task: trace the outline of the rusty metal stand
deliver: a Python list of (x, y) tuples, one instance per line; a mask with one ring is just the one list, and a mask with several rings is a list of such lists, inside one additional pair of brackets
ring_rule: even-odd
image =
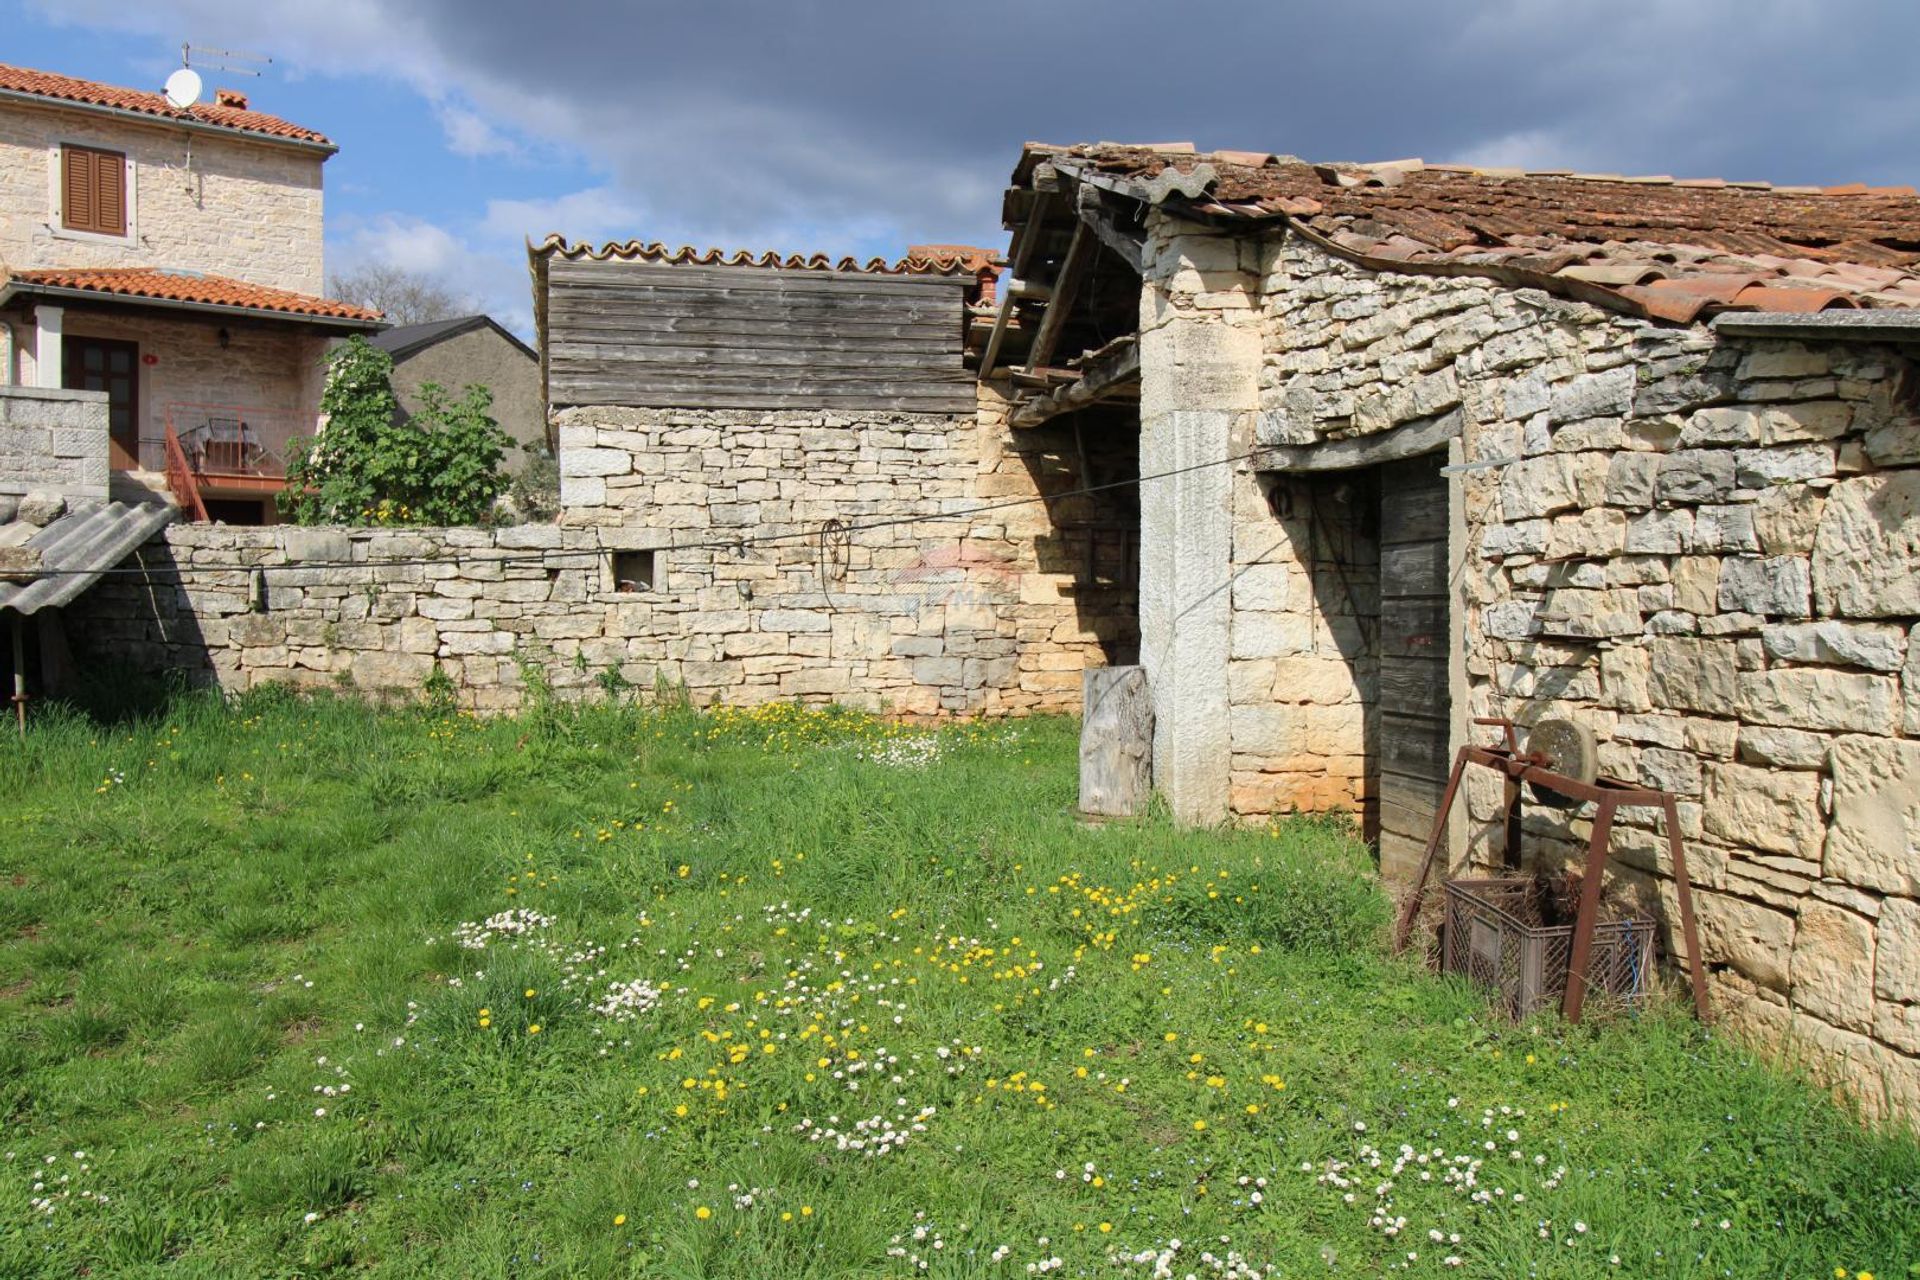
[[(1659, 807), (1665, 822), (1696, 1012), (1703, 1023), (1711, 1020), (1689, 877), (1678, 822), (1677, 804), (1671, 792), (1637, 786), (1603, 776), (1587, 782), (1550, 769), (1545, 755), (1521, 752), (1512, 720), (1479, 717), (1474, 724), (1502, 727), (1506, 741), (1499, 747), (1462, 746), (1458, 751), (1423, 857), (1416, 882), (1395, 926), (1394, 950), (1405, 949), (1424, 901), (1425, 892), (1466, 767), (1471, 764), (1498, 771), (1506, 778), (1510, 800), (1507, 815), (1510, 842), (1517, 833), (1517, 792), (1523, 782), (1598, 806), (1590, 839), (1571, 947), (1563, 1013), (1569, 1022), (1579, 1022), (1587, 993), (1587, 972), (1594, 930), (1598, 919), (1603, 878), (1616, 811), (1621, 807)], [(1518, 866), (1517, 842), (1509, 844), (1508, 865)]]

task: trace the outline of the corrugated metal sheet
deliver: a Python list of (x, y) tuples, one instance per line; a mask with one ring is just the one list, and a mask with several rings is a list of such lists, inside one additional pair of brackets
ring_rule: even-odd
[(26, 584), (0, 582), (0, 608), (26, 614), (69, 603), (177, 516), (177, 510), (169, 505), (113, 502), (85, 511), (68, 514), (48, 525), (24, 544), (41, 551), (43, 576)]

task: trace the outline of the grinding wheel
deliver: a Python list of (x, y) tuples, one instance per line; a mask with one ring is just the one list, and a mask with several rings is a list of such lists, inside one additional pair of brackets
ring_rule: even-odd
[[(1572, 720), (1561, 718), (1545, 718), (1529, 730), (1526, 747), (1529, 753), (1544, 757), (1544, 767), (1583, 783), (1592, 784), (1598, 775), (1597, 739), (1590, 729)], [(1533, 798), (1539, 803), (1558, 808), (1576, 808), (1583, 802), (1576, 798), (1535, 783), (1529, 783)]]

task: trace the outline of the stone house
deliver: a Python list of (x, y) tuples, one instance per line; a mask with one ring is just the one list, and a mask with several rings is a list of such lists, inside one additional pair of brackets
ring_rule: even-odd
[[(984, 383), (1007, 388), (1015, 431), (1072, 417), (1085, 404), (1136, 413), (1140, 474), (1140, 648), (1157, 714), (1154, 777), (1179, 817), (1195, 823), (1342, 808), (1362, 817), (1390, 880), (1405, 880), (1429, 829), (1455, 747), (1487, 733), (1472, 718), (1569, 716), (1597, 733), (1607, 774), (1676, 792), (1694, 871), (1709, 981), (1729, 1022), (1767, 1044), (1808, 1046), (1849, 1080), (1871, 1111), (1920, 1115), (1920, 415), (1920, 201), (1911, 189), (1813, 189), (1421, 165), (1312, 165), (1284, 156), (1106, 145), (1026, 148), (1005, 199), (1012, 271), (985, 340)], [(1505, 862), (1500, 780), (1474, 773), (1451, 833), (1454, 865)], [(1670, 873), (1648, 813), (1616, 832), (1617, 885), (1664, 911)], [(1528, 859), (1575, 857), (1588, 833), (1582, 815), (1529, 814)], [(1016, 331), (1032, 333), (1025, 361), (1003, 353)]]
[(169, 492), (192, 516), (240, 522), (271, 520), (288, 441), (315, 430), (324, 350), (341, 335), (380, 329), (378, 314), (322, 297), (322, 166), (336, 149), (324, 135), (252, 109), (243, 95), (220, 90), (214, 101), (176, 110), (161, 94), (0, 65), (0, 386), (103, 390), (110, 399), (110, 467), (118, 494), (135, 499)]
[(373, 336), (369, 341), (394, 359), (392, 385), (405, 414), (419, 410), (419, 390), (426, 383), (435, 383), (457, 397), (470, 384), (485, 385), (493, 395), (493, 416), (520, 449), (546, 449), (548, 445), (537, 352), (487, 315), (471, 315), (390, 328)]

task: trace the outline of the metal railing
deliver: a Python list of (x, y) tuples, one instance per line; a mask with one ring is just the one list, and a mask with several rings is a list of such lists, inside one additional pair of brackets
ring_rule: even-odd
[(162, 442), (164, 457), (164, 471), (169, 489), (183, 512), (196, 522), (206, 522), (210, 517), (201, 497), (198, 484), (180, 440), (171, 426), (167, 424)]
[[(174, 402), (163, 405), (163, 435), (176, 438), (193, 472), (203, 477), (240, 477), (262, 479), (283, 479), (291, 441), (314, 435), (314, 415), (289, 409), (233, 404)], [(155, 441), (143, 441), (143, 464), (153, 470), (167, 466), (165, 438)]]

